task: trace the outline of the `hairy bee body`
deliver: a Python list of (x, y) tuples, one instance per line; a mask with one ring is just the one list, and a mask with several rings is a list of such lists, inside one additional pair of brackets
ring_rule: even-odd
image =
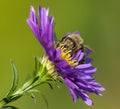
[(68, 50), (71, 50), (71, 54), (73, 54), (79, 50), (80, 49), (82, 49), (83, 51), (84, 47), (83, 43), (84, 41), (83, 40), (79, 35), (75, 34), (71, 34), (66, 37), (62, 38), (61, 42), (60, 40), (60, 45), (61, 45)]
[[(88, 46), (83, 44), (84, 42), (80, 35), (76, 34), (72, 33), (74, 34), (71, 34), (67, 36), (62, 38), (62, 39), (58, 44), (58, 46), (65, 48), (65, 50), (70, 51), (71, 51), (70, 54), (72, 57), (78, 50), (82, 50), (82, 52), (86, 52), (85, 51), (86, 48), (91, 50)], [(83, 58), (79, 63), (84, 63), (84, 62), (86, 58), (86, 53)]]

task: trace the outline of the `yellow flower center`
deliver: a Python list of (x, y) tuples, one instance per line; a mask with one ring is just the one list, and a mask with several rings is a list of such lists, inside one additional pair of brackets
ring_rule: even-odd
[(61, 56), (60, 57), (61, 59), (65, 59), (69, 65), (74, 66), (78, 65), (78, 62), (75, 60), (73, 60), (70, 53), (73, 51), (69, 50), (65, 49), (67, 48), (61, 47), (60, 46), (61, 52)]

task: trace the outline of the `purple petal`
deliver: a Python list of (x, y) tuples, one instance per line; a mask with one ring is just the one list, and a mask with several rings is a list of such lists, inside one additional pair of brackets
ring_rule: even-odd
[(39, 32), (40, 34), (39, 30), (38, 25), (36, 25), (30, 18), (26, 20), (28, 21), (27, 22), (30, 27), (32, 31), (35, 35), (38, 40), (39, 38)]
[(80, 35), (80, 33), (81, 32), (78, 31), (74, 32), (74, 34)]
[(87, 57), (85, 63), (88, 64), (86, 63), (91, 63), (92, 61), (92, 59)]
[(81, 53), (81, 50), (78, 51), (78, 52), (73, 55), (72, 59), (76, 59), (77, 60)]
[(53, 30), (54, 24), (54, 19), (53, 17), (49, 17), (48, 15), (49, 11), (49, 9), (44, 8), (40, 8), (40, 5), (38, 9), (39, 23), (38, 22), (34, 8), (31, 6), (30, 12), (30, 16), (27, 20), (28, 25), (29, 25), (36, 37), (39, 41), (43, 47), (45, 52), (49, 58), (49, 59), (54, 60), (57, 58), (58, 58), (58, 53), (56, 49), (54, 48), (53, 43), (53, 34), (54, 36), (53, 32), (54, 34)]
[(86, 56), (88, 56), (91, 52), (91, 50), (90, 49), (86, 49)]
[(39, 30), (38, 22), (36, 18), (36, 14), (34, 9), (31, 5), (30, 12), (30, 18), (27, 19), (27, 22), (30, 27), (37, 38), (38, 39), (40, 31)]
[(73, 90), (74, 89), (68, 88), (71, 95), (73, 99), (73, 102), (76, 102), (77, 97)]
[(93, 68), (95, 69), (86, 70), (83, 72), (88, 73), (93, 73), (97, 71), (97, 68)]
[(30, 10), (30, 17), (32, 21), (34, 21), (35, 24), (38, 24), (38, 22), (36, 18), (36, 14), (34, 9), (32, 5), (31, 7)]
[(93, 104), (91, 100), (92, 99), (86, 98), (86, 100), (84, 101), (88, 106), (92, 106)]
[(68, 87), (72, 89), (78, 89), (78, 86), (76, 85), (68, 79), (66, 78), (64, 78), (64, 80)]
[(48, 14), (49, 10), (44, 8), (43, 8), (39, 10), (39, 12), (40, 18), (39, 16), (40, 20), (39, 18), (41, 24), (42, 32), (44, 35), (47, 30), (48, 22)]
[(89, 64), (81, 64), (75, 67), (76, 68), (80, 69), (87, 68), (92, 66), (91, 63), (87, 63)]
[(78, 63), (79, 62), (83, 59), (84, 55), (84, 53), (81, 53), (78, 59)]

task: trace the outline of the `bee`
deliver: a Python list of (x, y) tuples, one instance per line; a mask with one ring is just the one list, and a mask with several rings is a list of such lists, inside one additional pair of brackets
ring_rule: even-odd
[(90, 49), (88, 50), (93, 51), (89, 46), (85, 45), (84, 46), (84, 41), (80, 35), (76, 34), (72, 33), (74, 34), (71, 34), (62, 38), (63, 39), (59, 42), (58, 46), (62, 46), (62, 47), (66, 49), (64, 50), (70, 51), (68, 50), (72, 51), (70, 53), (71, 57), (79, 50), (83, 50), (81, 51), (85, 53), (85, 55), (81, 61), (79, 62), (82, 63), (85, 61), (86, 57), (85, 49)]

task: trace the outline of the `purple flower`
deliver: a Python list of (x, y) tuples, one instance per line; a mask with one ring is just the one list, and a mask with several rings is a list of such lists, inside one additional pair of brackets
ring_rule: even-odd
[(87, 105), (91, 106), (92, 104), (92, 102), (88, 95), (90, 94), (88, 93), (94, 93), (101, 96), (100, 91), (104, 91), (105, 89), (98, 83), (97, 83), (93, 77), (93, 75), (96, 71), (96, 68), (92, 66), (92, 59), (88, 57), (91, 51), (91, 50), (84, 46), (83, 41), (84, 40), (80, 37), (80, 33), (79, 32), (69, 33), (64, 36), (61, 41), (57, 41), (54, 31), (53, 32), (54, 26), (54, 18), (49, 16), (48, 17), (49, 9), (43, 8), (38, 7), (38, 19), (37, 17), (34, 9), (31, 5), (30, 16), (27, 20), (28, 25), (29, 25), (33, 32), (36, 37), (42, 46), (44, 50), (46, 57), (54, 64), (54, 68), (55, 72), (57, 71), (59, 75), (63, 80), (67, 86), (69, 90), (74, 102), (75, 102), (77, 98), (81, 98)]

